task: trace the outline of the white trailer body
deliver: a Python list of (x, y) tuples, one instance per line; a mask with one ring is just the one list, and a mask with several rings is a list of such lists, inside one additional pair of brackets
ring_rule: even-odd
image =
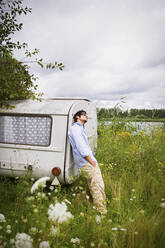
[(45, 176), (49, 176), (52, 181), (55, 177), (52, 173), (52, 168), (60, 168), (61, 172), (57, 178), (60, 183), (66, 184), (71, 182), (70, 178), (72, 178), (77, 172), (74, 163), (71, 148), (68, 137), (68, 129), (73, 125), (73, 117), (76, 112), (83, 109), (88, 113), (89, 120), (85, 125), (85, 129), (92, 149), (95, 151), (97, 144), (97, 117), (95, 105), (87, 99), (69, 98), (56, 98), (52, 99), (44, 100), (42, 102), (29, 100), (11, 102), (11, 104), (15, 106), (15, 108), (6, 110), (0, 109), (0, 175), (11, 176), (20, 176), (24, 174), (30, 169), (34, 178), (39, 178)]

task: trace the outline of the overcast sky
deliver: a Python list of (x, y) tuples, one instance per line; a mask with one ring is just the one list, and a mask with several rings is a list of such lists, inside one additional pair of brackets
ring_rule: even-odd
[(62, 96), (67, 97), (76, 96), (86, 97), (97, 103), (97, 105), (105, 107), (112, 107), (119, 102), (121, 97), (126, 97), (124, 108), (165, 108), (165, 4), (165, 0), (58, 0), (24, 0), (25, 5), (32, 8), (32, 13), (25, 16), (21, 16), (21, 20), (24, 24), (22, 31), (15, 34), (15, 38), (21, 41), (27, 42), (30, 49), (39, 48), (41, 57), (47, 62), (54, 61), (62, 62), (65, 66), (64, 71), (56, 71), (52, 72), (40, 69), (33, 65), (32, 71), (39, 76), (38, 82), (40, 90), (45, 93), (45, 98), (50, 97), (58, 97)]

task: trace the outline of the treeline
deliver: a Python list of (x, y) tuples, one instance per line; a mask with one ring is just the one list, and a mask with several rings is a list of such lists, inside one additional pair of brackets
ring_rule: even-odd
[(103, 108), (99, 109), (98, 107), (97, 112), (98, 119), (104, 119), (113, 118), (114, 116), (123, 117), (132, 117), (141, 119), (154, 118), (156, 119), (161, 118), (165, 118), (165, 109), (132, 109), (123, 111), (122, 109), (118, 108), (111, 108), (107, 109)]

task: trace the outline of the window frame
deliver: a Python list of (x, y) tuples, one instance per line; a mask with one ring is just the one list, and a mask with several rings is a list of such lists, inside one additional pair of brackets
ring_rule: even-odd
[(53, 119), (51, 115), (45, 114), (32, 114), (16, 113), (0, 113), (0, 116), (11, 116), (26, 117), (45, 117), (50, 118), (51, 122), (50, 125), (50, 129), (49, 144), (47, 145), (42, 145), (26, 143), (25, 145), (25, 143), (21, 143), (7, 142), (0, 142), (0, 144), (9, 144), (20, 145), (27, 146), (42, 147), (49, 147), (51, 144), (52, 135), (52, 131)]

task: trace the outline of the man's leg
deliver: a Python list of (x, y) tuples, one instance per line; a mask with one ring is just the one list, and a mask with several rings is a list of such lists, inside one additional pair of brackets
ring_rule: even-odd
[(102, 175), (100, 169), (98, 165), (95, 167), (93, 166), (89, 163), (88, 163), (82, 167), (81, 170), (87, 180), (88, 185), (91, 195), (93, 199), (93, 203), (97, 210), (101, 212), (102, 214), (106, 214), (107, 210), (106, 209), (106, 197), (104, 189), (104, 183), (102, 177)]

